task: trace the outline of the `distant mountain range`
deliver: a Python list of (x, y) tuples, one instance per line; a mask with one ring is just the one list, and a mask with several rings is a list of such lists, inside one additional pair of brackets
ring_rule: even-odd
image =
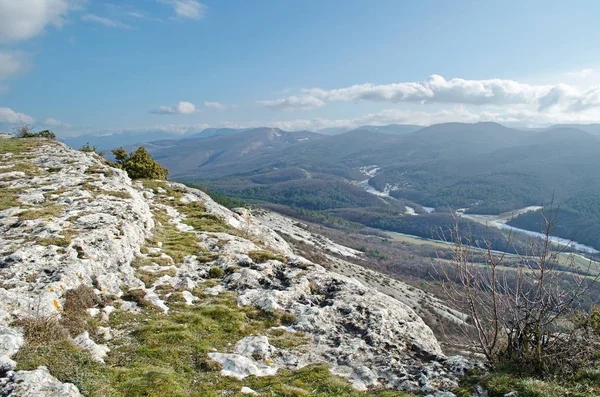
[[(394, 230), (405, 231), (407, 218), (403, 218), (406, 204), (422, 214), (423, 223), (428, 219), (422, 206), (433, 207), (442, 212), (452, 208), (466, 208), (469, 213), (494, 214), (533, 205), (548, 204), (553, 195), (563, 206), (561, 215), (567, 227), (558, 230), (566, 237), (580, 229), (586, 232), (577, 241), (600, 248), (600, 230), (595, 227), (600, 221), (600, 159), (600, 125), (556, 125), (544, 130), (523, 130), (506, 127), (496, 123), (485, 122), (476, 124), (446, 123), (422, 128), (408, 125), (370, 126), (345, 132), (328, 130), (326, 134), (307, 131), (285, 131), (275, 128), (259, 128), (246, 130), (210, 128), (196, 133), (150, 141), (143, 144), (157, 160), (169, 168), (173, 179), (201, 183), (219, 192), (247, 200), (273, 203), (329, 213), (362, 224), (379, 227), (396, 218)], [(124, 145), (130, 150), (140, 145), (135, 139), (152, 135), (122, 136), (100, 137), (100, 144), (81, 137), (77, 144), (89, 143), (106, 148)], [(516, 221), (533, 230), (539, 229), (539, 217), (529, 214)], [(386, 193), (389, 197), (378, 197), (365, 191), (365, 186)]]
[[(120, 133), (96, 135), (92, 134), (66, 138), (62, 139), (65, 143), (74, 148), (79, 148), (87, 144), (94, 146), (102, 150), (108, 150), (120, 147), (120, 146), (137, 145), (159, 140), (175, 140), (191, 138), (204, 138), (216, 136), (236, 134), (234, 133), (254, 130), (251, 128), (240, 129), (226, 128), (207, 128), (200, 131), (192, 131), (184, 134), (170, 133), (162, 131), (124, 132)], [(424, 127), (421, 126), (392, 124), (385, 126), (365, 126), (357, 128), (364, 131), (377, 132), (395, 135), (413, 132)], [(353, 130), (353, 128), (328, 128), (315, 131), (323, 135), (337, 135)]]

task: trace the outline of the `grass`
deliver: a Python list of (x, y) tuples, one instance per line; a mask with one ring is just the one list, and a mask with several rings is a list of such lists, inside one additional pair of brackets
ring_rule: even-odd
[[(325, 364), (312, 365), (296, 371), (282, 370), (275, 376), (258, 378), (251, 376), (242, 381), (220, 375), (219, 365), (208, 358), (208, 353), (214, 351), (229, 352), (237, 341), (249, 335), (268, 335), (276, 346), (299, 349), (309, 341), (304, 335), (271, 328), (281, 323), (281, 313), (267, 313), (252, 307), (238, 307), (234, 295), (224, 294), (217, 297), (202, 297), (200, 302), (192, 307), (174, 302), (168, 315), (164, 315), (147, 306), (140, 314), (119, 311), (111, 314), (110, 323), (116, 337), (110, 343), (111, 350), (104, 366), (94, 362), (89, 355), (72, 344), (65, 329), (58, 322), (21, 324), (26, 328), (26, 343), (16, 357), (20, 369), (32, 369), (44, 364), (61, 381), (75, 383), (85, 396), (138, 397), (189, 397), (243, 396), (240, 392), (241, 386), (247, 386), (266, 396), (345, 396), (354, 397), (377, 396), (399, 397), (408, 395), (394, 391), (360, 392), (353, 389), (346, 380), (332, 375)], [(90, 302), (82, 302), (81, 306), (87, 306)], [(70, 310), (66, 304), (65, 311)]]
[(208, 275), (210, 278), (215, 279), (219, 279), (223, 277), (225, 273), (225, 271), (219, 267), (211, 267), (209, 270)]
[(551, 377), (543, 379), (521, 374), (513, 371), (500, 368), (485, 374), (476, 373), (471, 374), (462, 379), (461, 383), (461, 387), (453, 391), (458, 397), (470, 397), (473, 390), (473, 386), (478, 384), (488, 391), (490, 397), (501, 397), (510, 392), (517, 392), (519, 397), (581, 397), (596, 396), (600, 395), (600, 372), (596, 371), (585, 371), (573, 376), (562, 376), (559, 378)]
[(15, 207), (17, 207), (22, 204), (18, 200), (18, 195), (19, 191), (14, 189), (9, 189), (3, 186), (0, 190), (0, 211)]
[(15, 154), (21, 154), (32, 150), (39, 146), (40, 142), (37, 140), (10, 139), (9, 139), (0, 139), (0, 155), (8, 153)]
[(249, 257), (256, 263), (263, 263), (269, 260), (276, 260), (285, 263), (287, 262), (286, 258), (281, 255), (277, 255), (270, 251), (264, 250), (258, 250), (256, 251), (252, 251), (248, 253)]
[[(5, 169), (0, 170), (0, 173), (9, 172), (23, 172), (26, 177), (32, 177), (42, 175), (41, 169), (32, 163), (28, 162), (17, 161), (17, 162), (13, 164), (11, 168)], [(20, 179), (20, 177), (12, 177), (14, 178), (2, 179), (6, 181), (9, 180)]]
[(172, 277), (176, 276), (176, 270), (172, 268), (167, 269), (153, 272), (142, 270), (136, 271), (136, 275), (146, 286), (146, 288), (151, 288), (156, 281), (161, 277), (167, 275)]
[(127, 199), (131, 198), (131, 194), (127, 192), (110, 190), (106, 190), (94, 185), (90, 183), (85, 183), (80, 186), (82, 190), (86, 190), (95, 195), (105, 195), (114, 197), (122, 199)]
[(181, 232), (173, 224), (169, 223), (171, 219), (163, 209), (154, 209), (154, 217), (156, 224), (152, 237), (148, 241), (149, 245), (156, 246), (160, 241), (162, 244), (161, 250), (173, 259), (176, 264), (180, 264), (186, 256), (193, 255), (200, 255), (203, 251), (199, 245), (200, 241), (194, 232)]
[[(163, 257), (136, 257), (131, 264), (132, 267), (137, 269), (146, 266), (151, 266), (155, 265), (164, 266), (168, 266), (173, 265), (173, 261), (169, 258)], [(142, 251), (143, 249), (145, 247), (142, 247)]]
[(274, 346), (279, 349), (294, 350), (308, 344), (310, 341), (309, 337), (305, 334), (301, 332), (288, 332), (283, 329), (280, 328), (276, 329), (268, 330), (267, 334), (270, 344)]
[(18, 214), (19, 219), (24, 220), (28, 220), (43, 219), (55, 217), (64, 210), (64, 206), (56, 205), (50, 205), (45, 207), (37, 208), (32, 208)]
[[(160, 203), (171, 206), (187, 217), (182, 222), (188, 225), (199, 231), (216, 232), (232, 232), (232, 227), (224, 223), (220, 217), (214, 214), (207, 213), (205, 207), (202, 203), (198, 202), (183, 203), (181, 200), (187, 191), (182, 188), (173, 188), (163, 181), (147, 180), (142, 181), (145, 188), (153, 189), (156, 196), (155, 200)], [(167, 193), (160, 193), (159, 188), (164, 189)], [(173, 197), (173, 200), (168, 200), (167, 197)]]
[(84, 173), (88, 175), (99, 174), (101, 174), (105, 176), (105, 177), (109, 177), (113, 176), (114, 172), (112, 170), (105, 167), (101, 167), (96, 165), (94, 165), (87, 168)]

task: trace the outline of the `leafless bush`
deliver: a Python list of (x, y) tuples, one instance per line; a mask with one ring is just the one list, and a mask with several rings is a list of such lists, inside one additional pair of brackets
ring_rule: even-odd
[[(457, 221), (451, 233), (453, 246), (453, 256), (452, 265), (442, 269), (444, 291), (452, 305), (470, 316), (469, 324), (463, 327), (464, 336), (473, 342), (475, 349), (484, 354), (491, 364), (510, 364), (524, 370), (540, 373), (574, 371), (589, 362), (596, 341), (580, 321), (573, 321), (584, 295), (598, 281), (599, 275), (594, 262), (589, 261), (583, 270), (578, 266), (573, 253), (567, 253), (573, 242), (558, 247), (551, 239), (558, 211), (550, 208), (549, 212), (543, 212), (544, 227), (542, 239), (532, 239), (526, 251), (510, 258), (510, 265), (506, 254), (493, 251), (487, 243), (482, 246), (486, 253), (486, 263), (475, 260), (476, 250), (470, 240), (460, 236)], [(507, 248), (511, 243), (512, 237), (507, 235)]]
[(16, 126), (14, 127), (13, 128), (15, 136), (19, 138), (25, 138), (30, 137), (33, 133), (31, 126), (30, 126), (22, 120), (20, 119)]

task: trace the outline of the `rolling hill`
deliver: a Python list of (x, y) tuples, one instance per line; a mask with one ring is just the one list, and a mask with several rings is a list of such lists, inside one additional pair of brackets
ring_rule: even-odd
[[(365, 128), (328, 136), (306, 131), (288, 132), (273, 128), (263, 128), (241, 131), (231, 131), (215, 136), (195, 136), (182, 139), (155, 141), (145, 145), (154, 157), (169, 168), (174, 179), (203, 184), (219, 192), (253, 202), (267, 202), (315, 211), (335, 212), (336, 216), (374, 226), (387, 224), (410, 226), (410, 230), (418, 229), (414, 222), (433, 223), (423, 212), (421, 205), (436, 208), (442, 212), (464, 207), (470, 213), (495, 214), (532, 205), (547, 204), (553, 195), (558, 203), (577, 203), (593, 201), (589, 192), (600, 191), (600, 156), (600, 138), (580, 129), (556, 126), (542, 131), (512, 129), (496, 123), (444, 123), (398, 134), (384, 133)], [(583, 225), (580, 204), (562, 212), (565, 227), (557, 230), (564, 236), (573, 233), (577, 225)], [(422, 220), (408, 222), (393, 220), (389, 222), (373, 221), (385, 214), (397, 220), (407, 215), (405, 205), (416, 209)], [(373, 189), (388, 192), (390, 197), (378, 197), (366, 192), (360, 184), (366, 180)], [(590, 237), (590, 245), (600, 247), (600, 237)], [(538, 230), (534, 222), (522, 220), (528, 228)], [(600, 215), (591, 214), (592, 223), (600, 220)], [(590, 234), (591, 227), (585, 226), (586, 234)]]

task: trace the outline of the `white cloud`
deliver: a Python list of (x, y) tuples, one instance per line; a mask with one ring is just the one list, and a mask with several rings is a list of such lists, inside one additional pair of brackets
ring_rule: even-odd
[(157, 114), (185, 115), (193, 114), (196, 110), (196, 106), (192, 103), (184, 101), (180, 101), (176, 106), (162, 106), (157, 109), (150, 111), (150, 113)]
[(51, 25), (57, 27), (62, 27), (68, 12), (78, 7), (80, 1), (76, 0), (0, 0), (0, 41), (5, 42), (26, 40), (36, 36), (44, 32), (45, 27)]
[(160, 3), (165, 4), (172, 6), (174, 11), (178, 17), (197, 20), (203, 18), (205, 15), (206, 10), (206, 6), (199, 2), (195, 0), (156, 0)]
[(116, 28), (129, 29), (133, 28), (131, 26), (117, 20), (99, 16), (94, 14), (87, 14), (80, 17), (84, 21), (92, 22), (103, 25), (107, 27)]
[(53, 118), (49, 118), (44, 121), (44, 125), (51, 127), (69, 129), (73, 127), (69, 124)]
[(0, 123), (14, 124), (21, 123), (31, 124), (35, 123), (35, 119), (28, 115), (23, 113), (19, 113), (10, 108), (6, 107), (0, 107)]
[(273, 100), (268, 100), (256, 101), (259, 105), (275, 110), (281, 111), (300, 110), (306, 110), (313, 109), (321, 107), (325, 105), (324, 101), (314, 96), (308, 95), (303, 95), (301, 96), (290, 96), (290, 97)]
[(547, 86), (536, 86), (522, 83), (512, 80), (493, 79), (485, 80), (469, 80), (458, 78), (447, 80), (442, 76), (433, 74), (425, 82), (407, 82), (379, 85), (375, 85), (370, 83), (355, 85), (343, 88), (328, 90), (317, 88), (306, 89), (302, 90), (305, 95), (325, 101), (340, 101), (347, 102), (363, 100), (368, 101), (397, 103), (402, 102), (440, 103), (485, 104), (507, 104), (530, 103), (535, 101), (546, 94), (551, 87)]
[(137, 11), (128, 11), (124, 14), (126, 15), (133, 18), (150, 21), (158, 22), (162, 22), (161, 18), (157, 18), (150, 16), (149, 16)]
[[(505, 79), (471, 80), (456, 78), (448, 80), (439, 75), (433, 75), (423, 82), (408, 82), (377, 85), (367, 83), (336, 89), (327, 90), (320, 88), (302, 89), (302, 96), (291, 96), (279, 99), (259, 101), (258, 103), (275, 110), (305, 110), (323, 106), (328, 102), (347, 102), (364, 101), (398, 103), (402, 102), (428, 104), (434, 103), (485, 106), (527, 105), (539, 111), (547, 111), (554, 108), (567, 112), (577, 112), (592, 108), (600, 107), (600, 85), (583, 88), (564, 84), (546, 85), (533, 85)], [(587, 69), (582, 72), (588, 76), (596, 71), (592, 69)]]
[(19, 73), (26, 71), (30, 66), (29, 56), (21, 52), (12, 52), (0, 51), (0, 80), (5, 80)]
[(488, 106), (471, 108), (464, 105), (456, 105), (445, 109), (432, 111), (401, 109), (393, 108), (363, 115), (359, 117), (347, 119), (328, 119), (322, 118), (267, 121), (256, 120), (247, 122), (222, 122), (223, 127), (236, 128), (274, 127), (286, 130), (309, 130), (314, 131), (326, 128), (341, 127), (350, 129), (365, 125), (413, 124), (420, 125), (429, 125), (448, 122), (461, 122), (470, 123), (486, 121), (490, 121), (517, 127), (542, 127), (554, 124), (569, 123), (589, 123), (600, 122), (600, 117), (596, 111), (592, 110), (571, 113), (553, 110), (542, 112), (522, 106)]
[(209, 101), (205, 101), (204, 103), (204, 107), (211, 109), (223, 111), (223, 110), (227, 110), (230, 106), (223, 104), (219, 102), (214, 101), (214, 102)]

